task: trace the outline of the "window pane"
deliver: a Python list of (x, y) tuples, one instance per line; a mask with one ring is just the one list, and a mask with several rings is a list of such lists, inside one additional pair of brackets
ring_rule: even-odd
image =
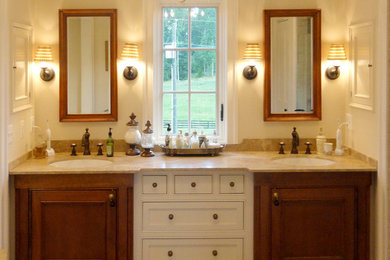
[(164, 51), (163, 64), (163, 91), (188, 91), (188, 51)]
[(163, 8), (163, 44), (164, 48), (180, 48), (180, 47), (184, 48), (188, 47), (188, 8)]
[(188, 94), (163, 94), (163, 133), (166, 133), (167, 123), (171, 124), (172, 133), (178, 133), (178, 130), (182, 130), (184, 134), (184, 132), (188, 132), (188, 127), (189, 101)]
[(217, 15), (216, 12), (216, 8), (191, 8), (191, 47), (196, 48), (216, 48), (216, 20)]
[(202, 127), (206, 134), (212, 134), (215, 129), (216, 131), (216, 94), (215, 93), (211, 94), (191, 94), (191, 129), (197, 129), (199, 134)]
[(191, 54), (191, 91), (216, 91), (216, 51), (193, 51)]

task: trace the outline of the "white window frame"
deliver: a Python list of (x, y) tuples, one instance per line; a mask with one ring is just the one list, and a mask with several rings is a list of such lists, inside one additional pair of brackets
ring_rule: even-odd
[[(142, 121), (151, 120), (153, 124), (157, 143), (163, 143), (165, 133), (162, 130), (162, 88), (161, 83), (163, 66), (162, 55), (162, 30), (163, 8), (170, 7), (174, 8), (185, 7), (217, 7), (217, 54), (216, 54), (218, 66), (217, 75), (217, 105), (217, 125), (219, 141), (223, 143), (237, 143), (237, 103), (235, 67), (236, 54), (237, 50), (236, 33), (238, 4), (237, 0), (187, 0), (183, 2), (175, 0), (149, 0), (144, 2), (145, 24), (146, 28), (145, 32), (144, 47), (146, 66), (143, 99), (143, 116)], [(224, 107), (224, 121), (220, 121), (221, 103)]]
[[(192, 45), (191, 32), (192, 26), (191, 24), (192, 18), (190, 13), (192, 8), (199, 7), (198, 5), (194, 6), (181, 6), (183, 7), (174, 6), (174, 7), (170, 5), (162, 7), (161, 12), (166, 8), (187, 8), (189, 13), (188, 19), (188, 29), (191, 29), (188, 32), (188, 38), (189, 46), (185, 48), (181, 47), (171, 48), (167, 48), (163, 46), (163, 42), (161, 40), (161, 49), (159, 50), (161, 62), (159, 83), (156, 87), (157, 95), (159, 96), (158, 101), (154, 102), (159, 105), (159, 114), (157, 118), (161, 119), (159, 126), (163, 125), (163, 100), (164, 94), (187, 94), (189, 99), (188, 100), (188, 120), (189, 124), (188, 131), (184, 131), (190, 133), (193, 129), (191, 126), (191, 98), (192, 94), (216, 94), (216, 112), (215, 116), (216, 120), (216, 132), (220, 134), (223, 124), (220, 117), (221, 109), (221, 104), (223, 104), (223, 100), (220, 99), (220, 92), (223, 91), (223, 87), (220, 86), (219, 59), (220, 55), (219, 50), (219, 37), (218, 30), (219, 25), (218, 21), (219, 15), (219, 10), (217, 6), (207, 6), (207, 8), (216, 8), (216, 44), (215, 48), (199, 48), (190, 46)], [(192, 51), (216, 51), (216, 62), (217, 66), (216, 73), (216, 87), (215, 91), (192, 91), (191, 59)], [(164, 91), (162, 84), (163, 84), (163, 73), (164, 65), (163, 67), (164, 60), (163, 55), (165, 51), (183, 51), (188, 53), (188, 90), (184, 91)], [(162, 17), (161, 24), (161, 34), (160, 36), (163, 40), (163, 29), (164, 17)], [(158, 135), (161, 139), (164, 134), (164, 131)]]

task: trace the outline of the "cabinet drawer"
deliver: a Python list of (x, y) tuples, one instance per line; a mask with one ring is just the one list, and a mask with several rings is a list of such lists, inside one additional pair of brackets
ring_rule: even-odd
[(217, 259), (230, 260), (243, 260), (243, 244), (241, 239), (147, 239), (143, 241), (143, 260), (161, 260), (165, 259), (192, 260), (213, 260)]
[(167, 176), (143, 176), (143, 193), (148, 194), (166, 194), (167, 192)]
[(175, 193), (200, 193), (198, 194), (212, 193), (212, 176), (175, 176)]
[(228, 194), (228, 193), (232, 194), (233, 193), (244, 193), (244, 176), (240, 175), (231, 176), (229, 175), (224, 175), (220, 176), (220, 193)]
[(208, 231), (231, 230), (243, 230), (243, 202), (174, 202), (164, 203), (143, 203), (143, 231)]

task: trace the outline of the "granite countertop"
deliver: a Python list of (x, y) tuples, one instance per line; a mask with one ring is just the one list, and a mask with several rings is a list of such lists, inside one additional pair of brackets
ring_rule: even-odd
[[(349, 155), (339, 156), (315, 155), (317, 154), (308, 155), (304, 154), (294, 155), (289, 154), (281, 155), (274, 151), (272, 152), (223, 152), (219, 156), (211, 157), (171, 157), (167, 156), (162, 153), (157, 153), (155, 157), (146, 158), (138, 156), (127, 156), (123, 153), (116, 153), (115, 157), (95, 156), (96, 155), (86, 156), (80, 155), (73, 157), (66, 153), (43, 159), (30, 159), (10, 170), (10, 175), (47, 174), (82, 174), (105, 173), (136, 173), (142, 171), (150, 171), (157, 170), (161, 171), (178, 170), (197, 170), (202, 169), (225, 170), (246, 170), (252, 172), (363, 172), (376, 172), (376, 166)], [(76, 159), (99, 159), (112, 161), (112, 164), (102, 167), (76, 168), (63, 168), (51, 166), (50, 163), (66, 160), (73, 160)], [(287, 157), (300, 157), (321, 158), (331, 160), (336, 163), (326, 166), (294, 166), (281, 164), (273, 161), (274, 159)]]

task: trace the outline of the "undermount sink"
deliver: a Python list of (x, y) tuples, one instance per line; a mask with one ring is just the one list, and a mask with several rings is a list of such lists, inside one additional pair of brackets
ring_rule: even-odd
[(319, 158), (303, 157), (285, 157), (287, 158), (282, 158), (274, 159), (273, 162), (285, 165), (294, 166), (326, 166), (334, 164), (335, 162), (331, 160)]
[(72, 160), (66, 160), (54, 162), (50, 164), (52, 166), (62, 168), (92, 168), (108, 166), (108, 165), (112, 164), (112, 162), (107, 160), (95, 159), (74, 159)]

